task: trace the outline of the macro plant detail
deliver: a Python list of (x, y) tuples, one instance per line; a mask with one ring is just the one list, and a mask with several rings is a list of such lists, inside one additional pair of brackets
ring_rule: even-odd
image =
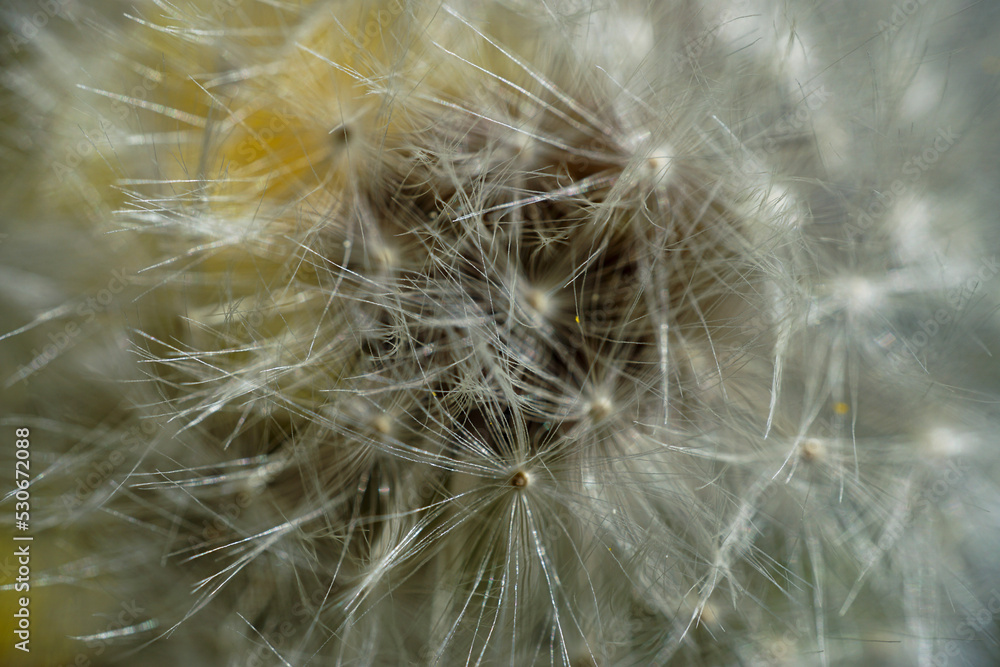
[[(641, 2), (147, 0), (50, 6), (35, 33), (28, 1), (5, 14), (2, 138), (8, 235), (2, 238), (5, 423), (30, 425), (35, 459), (36, 624), (59, 636), (34, 663), (175, 665), (989, 665), (996, 659), (997, 570), (996, 339), (996, 80), (987, 40), (959, 40), (968, 25), (997, 18), (988, 7), (962, 14), (945, 1), (902, 12), (886, 2)], [(71, 596), (58, 608), (45, 588)]]

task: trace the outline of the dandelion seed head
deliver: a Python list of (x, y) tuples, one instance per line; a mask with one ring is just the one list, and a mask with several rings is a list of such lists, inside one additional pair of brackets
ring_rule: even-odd
[[(138, 652), (167, 663), (578, 665), (882, 664), (867, 637), (899, 643), (899, 664), (929, 664), (956, 646), (965, 664), (988, 664), (996, 652), (989, 642), (951, 640), (965, 613), (983, 608), (982, 582), (996, 581), (985, 516), (998, 494), (987, 435), (995, 429), (994, 296), (988, 165), (962, 145), (931, 166), (926, 138), (963, 136), (959, 143), (985, 145), (992, 91), (971, 93), (970, 52), (981, 77), (984, 50), (924, 40), (966, 26), (976, 7), (944, 17), (930, 3), (889, 32), (898, 3), (721, 2), (337, 1), (298, 3), (134, 0), (123, 17), (120, 2), (73, 8), (81, 20), (51, 23), (5, 66), (0, 81), (11, 110), (0, 124), (0, 159), (9, 162), (11, 224), (63, 249), (67, 266), (0, 236), (4, 300), (16, 305), (17, 332), (0, 331), (1, 355), (19, 365), (61, 348), (46, 366), (20, 369), (7, 390), (24, 406), (50, 406), (34, 423), (51, 449), (31, 490), (67, 501), (38, 502), (38, 520), (96, 555), (44, 574), (157, 602), (108, 652), (121, 659), (131, 633), (156, 640)], [(114, 295), (104, 271), (120, 260), (136, 275)], [(954, 484), (942, 478), (972, 452), (985, 461)], [(154, 434), (134, 430), (150, 414), (164, 426)], [(101, 627), (61, 633), (101, 637)]]
[(537, 288), (529, 288), (525, 293), (525, 300), (530, 307), (543, 318), (549, 314), (552, 307), (552, 301), (547, 293)]
[(586, 405), (586, 411), (591, 420), (596, 423), (601, 422), (613, 414), (614, 406), (611, 397), (603, 394), (599, 394), (588, 401)]
[(867, 277), (859, 276), (848, 276), (843, 278), (839, 288), (840, 295), (848, 311), (854, 314), (869, 314), (877, 310), (883, 303), (883, 293), (879, 285)]
[(373, 421), (373, 427), (380, 435), (388, 435), (392, 433), (393, 429), (393, 421), (386, 415), (378, 415)]
[(968, 435), (958, 432), (954, 428), (946, 426), (932, 426), (923, 433), (922, 440), (923, 447), (928, 457), (932, 459), (949, 459), (962, 456), (971, 453), (972, 443)]
[(398, 265), (398, 258), (396, 252), (391, 248), (385, 245), (380, 245), (373, 249), (369, 249), (369, 252), (378, 267), (383, 270), (388, 270)]
[(673, 163), (675, 155), (673, 147), (666, 143), (659, 146), (647, 159), (647, 169), (652, 179), (657, 187), (662, 187), (669, 183), (670, 173)]

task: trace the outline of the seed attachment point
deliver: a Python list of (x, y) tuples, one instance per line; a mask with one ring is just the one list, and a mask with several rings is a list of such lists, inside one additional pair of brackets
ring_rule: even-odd
[(517, 471), (510, 480), (510, 485), (517, 488), (523, 488), (528, 486), (530, 480), (528, 474), (523, 471)]

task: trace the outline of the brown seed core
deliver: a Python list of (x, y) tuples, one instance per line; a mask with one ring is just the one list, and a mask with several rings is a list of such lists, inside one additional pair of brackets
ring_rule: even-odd
[(392, 425), (388, 417), (384, 415), (381, 415), (374, 420), (373, 425), (377, 432), (383, 435), (388, 435), (392, 430)]
[(801, 458), (807, 463), (811, 463), (816, 461), (823, 456), (823, 446), (821, 442), (815, 439), (810, 439), (801, 444)]
[(548, 308), (548, 299), (544, 293), (538, 290), (532, 289), (527, 292), (526, 297), (527, 302), (531, 308), (538, 312), (545, 312)]
[(518, 471), (512, 476), (510, 483), (512, 486), (522, 488), (527, 486), (528, 482), (528, 476), (522, 471)]

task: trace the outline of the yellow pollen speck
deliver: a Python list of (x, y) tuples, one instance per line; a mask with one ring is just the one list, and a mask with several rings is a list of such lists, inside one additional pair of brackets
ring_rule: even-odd
[(850, 408), (846, 403), (838, 402), (833, 405), (833, 409), (836, 415), (844, 415), (848, 413)]
[(580, 323), (580, 319), (579, 316), (577, 316), (575, 317), (575, 321), (578, 325)]

